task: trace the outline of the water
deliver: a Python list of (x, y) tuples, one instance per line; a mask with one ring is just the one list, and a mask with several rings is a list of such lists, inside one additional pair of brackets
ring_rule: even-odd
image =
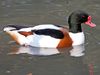
[[(99, 60), (100, 54), (100, 34), (99, 36), (100, 26), (99, 27), (100, 22), (99, 20), (100, 18), (99, 16), (100, 10), (99, 11), (100, 6), (100, 1), (98, 0), (84, 0), (82, 1), (78, 0), (74, 1), (70, 0), (60, 0), (62, 1), (56, 0), (1, 0), (0, 3), (0, 75), (56, 75), (54, 74), (61, 75), (99, 75), (100, 73), (100, 58)], [(85, 55), (80, 57), (75, 57), (71, 56), (71, 50), (74, 51), (71, 49), (63, 49), (58, 50), (52, 49), (44, 49), (28, 47), (22, 47), (18, 45), (14, 42), (12, 40), (8, 35), (3, 32), (2, 31), (3, 27), (7, 25), (8, 24), (17, 24), (32, 25), (48, 23), (59, 24), (64, 25), (68, 25), (67, 20), (68, 16), (71, 12), (72, 11), (77, 9), (81, 9), (86, 11), (90, 13), (93, 17), (93, 22), (96, 23), (97, 26), (94, 28), (89, 28), (89, 27), (85, 25), (81, 25), (83, 26), (86, 38), (86, 41), (84, 47), (82, 46), (77, 49), (76, 49), (77, 47), (73, 48), (76, 50), (81, 49), (79, 50), (85, 50)]]

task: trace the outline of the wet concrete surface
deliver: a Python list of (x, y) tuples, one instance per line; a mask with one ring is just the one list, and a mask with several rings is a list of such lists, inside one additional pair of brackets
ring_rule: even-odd
[[(81, 0), (83, 1), (77, 0), (34, 0), (1, 0), (0, 3), (0, 75), (53, 75), (57, 74), (58, 75), (99, 75), (100, 73), (100, 58), (99, 60), (100, 54), (100, 34), (99, 36), (100, 28), (100, 23), (99, 19), (100, 19), (99, 15), (100, 11), (100, 1), (98, 0)], [(86, 36), (85, 49), (85, 55), (77, 58), (75, 57), (70, 56), (66, 48), (65, 54), (64, 52), (60, 54), (56, 53), (52, 55), (47, 56), (35, 55), (23, 53), (19, 54), (11, 54), (12, 50), (15, 53), (20, 49), (20, 46), (15, 43), (12, 43), (12, 39), (2, 31), (3, 27), (7, 25), (8, 24), (30, 25), (34, 25), (48, 23), (64, 25), (68, 25), (67, 21), (68, 17), (68, 15), (74, 10), (80, 9), (86, 11), (91, 14), (93, 18), (93, 22), (97, 25), (95, 28), (91, 28), (83, 24), (84, 32)]]

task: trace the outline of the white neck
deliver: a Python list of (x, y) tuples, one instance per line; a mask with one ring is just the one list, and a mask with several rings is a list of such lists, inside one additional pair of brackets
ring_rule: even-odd
[(78, 45), (83, 44), (85, 39), (84, 34), (83, 32), (75, 33), (73, 33), (69, 32), (69, 34), (73, 42), (73, 44), (71, 45), (75, 46), (73, 45)]

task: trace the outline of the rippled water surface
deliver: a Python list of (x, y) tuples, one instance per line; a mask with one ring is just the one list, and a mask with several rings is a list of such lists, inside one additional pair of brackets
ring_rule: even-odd
[[(100, 12), (100, 1), (98, 0), (81, 0), (83, 1), (77, 0), (74, 1), (72, 0), (29, 0), (0, 0), (0, 75), (56, 75), (54, 74), (61, 75), (99, 75), (100, 73), (100, 58), (99, 60), (100, 54), (100, 24), (99, 26), (100, 22), (99, 20), (100, 18), (99, 16)], [(86, 11), (90, 13), (93, 17), (93, 21), (97, 26), (94, 28), (90, 28), (84, 24), (82, 25), (84, 29), (83, 28), (86, 37), (86, 41), (84, 46), (74, 47), (74, 49), (49, 49), (26, 47), (20, 46), (15, 43), (7, 34), (2, 31), (3, 27), (7, 25), (7, 24), (11, 24), (30, 25), (28, 26), (32, 25), (48, 23), (58, 24), (63, 25), (68, 25), (67, 20), (69, 14), (74, 10), (76, 10), (77, 9), (81, 9)], [(75, 50), (79, 51), (83, 51), (84, 50), (85, 55), (80, 57), (75, 57), (71, 56), (71, 52), (74, 52)]]

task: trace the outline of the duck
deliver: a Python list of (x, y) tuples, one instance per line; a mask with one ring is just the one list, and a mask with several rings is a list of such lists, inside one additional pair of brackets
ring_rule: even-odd
[(82, 22), (83, 23), (91, 27), (92, 28), (96, 26), (96, 24), (92, 23), (91, 19), (92, 20), (91, 14), (90, 16), (88, 13), (81, 10), (77, 10), (75, 11), (74, 11), (69, 15), (68, 20), (69, 27), (65, 26), (67, 27), (64, 26), (52, 24), (42, 24), (34, 26), (28, 26), (20, 25), (16, 25), (12, 24), (4, 27), (3, 31), (10, 35), (17, 44), (25, 46), (30, 46), (44, 48), (67, 48), (78, 45), (84, 44), (85, 40), (85, 36), (81, 26)]

